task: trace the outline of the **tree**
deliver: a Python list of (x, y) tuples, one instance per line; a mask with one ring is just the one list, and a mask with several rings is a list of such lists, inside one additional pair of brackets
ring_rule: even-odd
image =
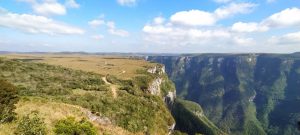
[(0, 79), (0, 114), (0, 124), (6, 122), (10, 122), (13, 120), (14, 120), (16, 114), (14, 111), (15, 107), (16, 109), (15, 105), (18, 101), (19, 99), (17, 91), (15, 86), (8, 82)]

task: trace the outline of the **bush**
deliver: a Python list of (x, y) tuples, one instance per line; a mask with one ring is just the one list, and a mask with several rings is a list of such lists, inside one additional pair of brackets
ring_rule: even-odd
[(18, 135), (45, 135), (46, 133), (46, 127), (44, 121), (39, 117), (37, 112), (33, 112), (23, 117), (18, 123), (17, 130), (16, 128), (15, 134)]
[(18, 94), (15, 86), (6, 81), (2, 80), (0, 80), (0, 115), (0, 124), (6, 122), (11, 122), (15, 117), (15, 113), (13, 112), (16, 107), (13, 105), (17, 103), (19, 99), (17, 94)]
[(82, 119), (80, 122), (76, 121), (74, 117), (68, 117), (68, 118), (60, 120), (55, 124), (55, 127), (54, 131), (56, 134), (63, 135), (96, 135), (97, 133), (96, 129), (93, 127), (92, 123), (91, 123), (85, 119)]

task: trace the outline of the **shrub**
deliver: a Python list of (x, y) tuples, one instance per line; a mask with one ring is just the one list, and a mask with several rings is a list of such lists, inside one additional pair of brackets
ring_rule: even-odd
[(92, 123), (91, 123), (85, 119), (82, 119), (80, 122), (76, 121), (74, 117), (68, 117), (68, 118), (60, 120), (55, 124), (55, 127), (54, 131), (56, 134), (63, 135), (96, 135), (97, 133), (96, 129), (93, 127)]
[(16, 107), (13, 105), (17, 103), (19, 99), (17, 93), (16, 87), (8, 82), (3, 80), (0, 80), (0, 115), (0, 123), (9, 122), (11, 122), (15, 117), (15, 113), (13, 112)]
[(18, 135), (45, 135), (46, 133), (46, 127), (44, 121), (38, 116), (38, 112), (36, 112), (34, 111), (27, 115), (22, 118), (21, 119), (18, 123), (17, 130), (16, 128), (15, 134)]

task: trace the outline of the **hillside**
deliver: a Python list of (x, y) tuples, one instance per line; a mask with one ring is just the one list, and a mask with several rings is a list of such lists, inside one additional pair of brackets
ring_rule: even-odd
[[(39, 117), (45, 122), (47, 134), (54, 134), (54, 125), (60, 120), (71, 116), (78, 120), (84, 118), (91, 122), (99, 134), (169, 134), (171, 126), (175, 123), (172, 116), (164, 102), (164, 98), (166, 98), (175, 91), (173, 84), (168, 79), (163, 70), (161, 65), (147, 62), (140, 60), (136, 60), (125, 58), (99, 58), (100, 60), (107, 60), (106, 67), (99, 66), (98, 70), (92, 65), (103, 64), (100, 62), (89, 61), (93, 59), (98, 61), (97, 57), (91, 58), (91, 56), (82, 60), (77, 57), (67, 56), (73, 58), (63, 58), (60, 56), (50, 56), (56, 59), (48, 63), (48, 59), (43, 56), (23, 56), (19, 58), (7, 56), (0, 59), (0, 78), (6, 80), (16, 86), (20, 99), (16, 106), (17, 119), (10, 123), (1, 124), (0, 129), (0, 134), (13, 134), (19, 121), (25, 116), (33, 112), (37, 112)], [(117, 76), (118, 72), (124, 73), (127, 76)], [(54, 63), (55, 61), (62, 64), (60, 66)], [(127, 71), (125, 73), (119, 68)], [(111, 73), (111, 68), (115, 71)], [(104, 68), (108, 69), (103, 71)], [(76, 65), (79, 60), (80, 62)]]
[(149, 56), (147, 60), (164, 64), (166, 68), (167, 73), (176, 86), (178, 96), (187, 100), (193, 101), (201, 105), (205, 115), (215, 124), (224, 131), (230, 134), (261, 135), (269, 134), (276, 135), (295, 135), (300, 134), (296, 125), (300, 118), (300, 112), (299, 108), (300, 98), (300, 93), (299, 89), (300, 85), (300, 59), (299, 55), (295, 53), (290, 55), (286, 54), (206, 54), (196, 55), (174, 56)]
[(190, 135), (198, 134), (213, 135), (225, 135), (225, 133), (224, 133), (209, 120), (207, 118), (203, 113), (201, 106), (194, 102), (180, 99), (176, 99), (172, 107), (171, 111), (176, 123), (175, 129), (176, 129), (189, 134)]

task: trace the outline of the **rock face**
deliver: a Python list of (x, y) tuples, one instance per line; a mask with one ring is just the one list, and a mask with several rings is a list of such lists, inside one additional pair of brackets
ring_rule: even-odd
[(148, 88), (148, 92), (149, 92), (153, 95), (160, 95), (161, 91), (160, 86), (162, 82), (162, 79), (161, 78), (157, 78), (153, 80), (152, 83), (151, 82)]
[[(147, 71), (147, 72), (152, 74), (156, 74), (158, 75), (149, 85), (147, 90), (150, 94), (158, 96), (162, 96), (165, 102), (169, 109), (170, 109), (171, 104), (173, 103), (176, 97), (176, 92), (175, 88), (173, 89), (168, 89), (164, 91), (168, 93), (166, 94), (162, 94), (161, 90), (161, 86), (162, 84), (167, 82), (168, 80), (169, 82), (168, 77), (163, 77), (166, 76), (165, 69), (165, 67), (163, 66), (156, 66), (151, 68), (150, 67)], [(168, 126), (169, 134), (171, 134), (174, 130), (176, 123), (174, 123)]]
[(169, 78), (175, 83), (177, 91), (177, 96), (198, 103), (203, 109), (205, 115), (224, 131), (230, 134), (256, 134), (293, 135), (300, 134), (295, 125), (300, 118), (300, 63), (300, 56), (296, 54), (285, 55), (265, 54), (204, 54), (196, 56), (149, 56), (148, 60), (164, 64)]
[(165, 103), (169, 104), (173, 104), (175, 99), (176, 99), (176, 91), (170, 92), (172, 91), (168, 92), (168, 93), (164, 98)]
[(160, 75), (164, 74), (165, 72), (165, 67), (163, 66), (161, 67), (155, 66), (153, 67), (148, 69), (147, 72), (154, 74), (156, 73)]

